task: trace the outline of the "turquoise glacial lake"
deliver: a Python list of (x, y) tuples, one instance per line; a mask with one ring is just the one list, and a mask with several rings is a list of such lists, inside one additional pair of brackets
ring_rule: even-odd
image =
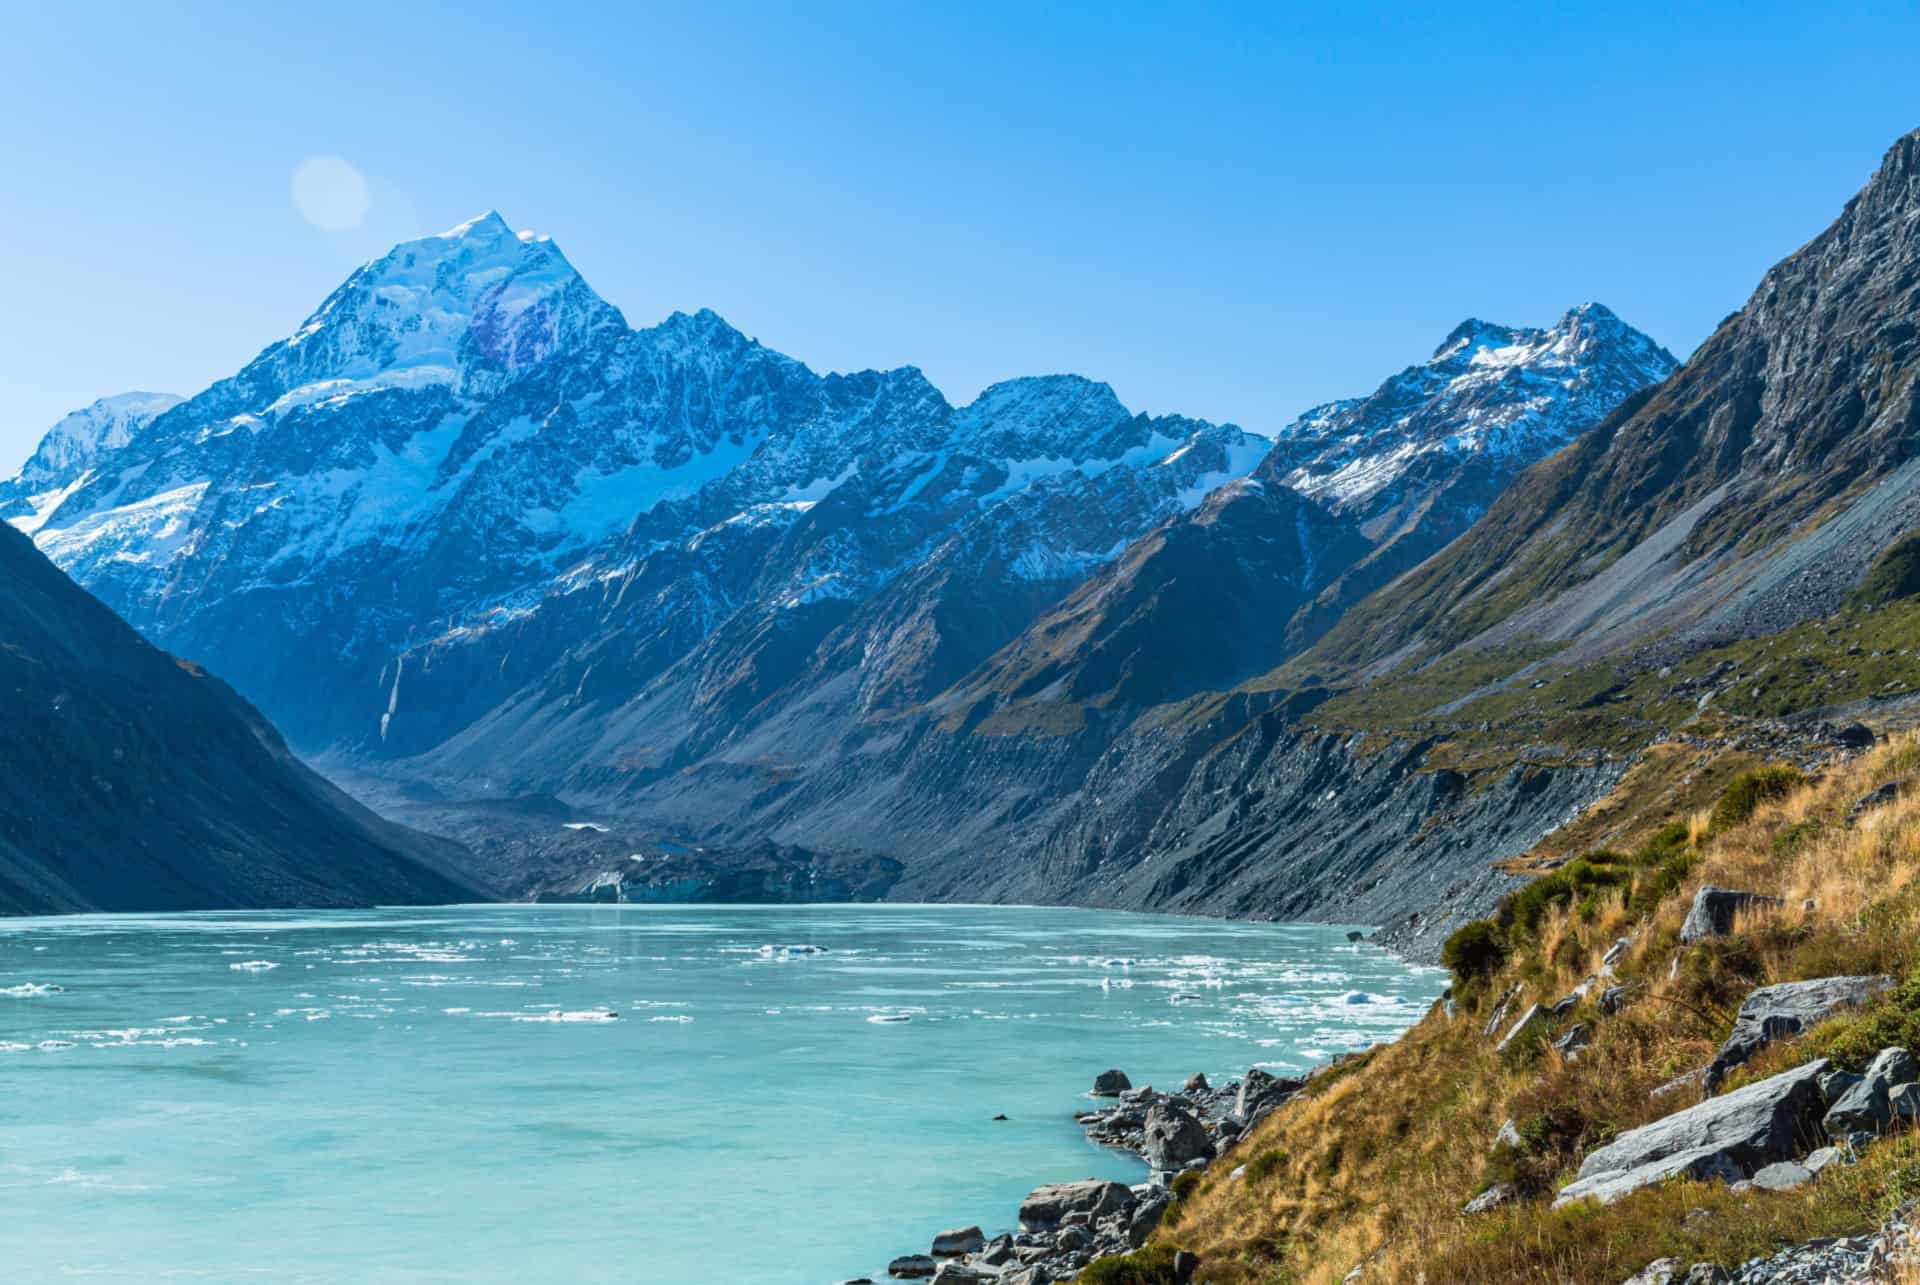
[(1068, 910), (877, 905), (804, 907), (473, 907), (424, 910), (67, 917), (0, 921), (0, 1263), (12, 1281), (608, 1282), (815, 1285), (871, 1274), (949, 1226), (1011, 1227), (1021, 1198), (1036, 1183), (1094, 1177), (1140, 1181), (1140, 1162), (1090, 1145), (1072, 1119), (1095, 1072), (1117, 1065), (1139, 1084), (1237, 1076), (1252, 1064), (1288, 1072), (1395, 1035), (1425, 1012), (1445, 980), (1328, 928)]

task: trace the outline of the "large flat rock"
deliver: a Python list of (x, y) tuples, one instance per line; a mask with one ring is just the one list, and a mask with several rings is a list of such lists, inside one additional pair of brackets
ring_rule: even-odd
[(1825, 1108), (1818, 1081), (1830, 1064), (1823, 1058), (1699, 1104), (1629, 1132), (1587, 1156), (1574, 1182), (1560, 1192), (1556, 1205), (1591, 1197), (1607, 1203), (1638, 1189), (1680, 1175), (1729, 1179), (1745, 1178), (1769, 1163), (1791, 1159), (1818, 1134), (1818, 1115)]
[(1885, 976), (1837, 976), (1785, 983), (1753, 990), (1743, 1002), (1730, 1035), (1706, 1071), (1705, 1083), (1708, 1093), (1715, 1092), (1728, 1073), (1777, 1040), (1799, 1035), (1838, 1010), (1863, 1004), (1892, 985), (1892, 978)]

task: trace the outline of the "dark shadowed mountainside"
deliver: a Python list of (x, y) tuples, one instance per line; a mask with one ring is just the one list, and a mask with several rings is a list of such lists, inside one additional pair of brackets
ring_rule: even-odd
[(9, 702), (0, 740), (0, 913), (139, 911), (453, 901), (471, 895), (456, 872), (463, 849), (379, 818), (299, 762), (269, 725), (223, 682), (155, 648), (69, 579), (12, 528), (0, 524), (0, 687)]

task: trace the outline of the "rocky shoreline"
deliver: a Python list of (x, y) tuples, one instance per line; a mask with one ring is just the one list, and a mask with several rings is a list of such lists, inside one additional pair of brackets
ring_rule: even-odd
[[(1020, 1204), (1016, 1229), (989, 1238), (978, 1225), (939, 1232), (926, 1250), (902, 1254), (888, 1263), (887, 1276), (898, 1280), (929, 1279), (936, 1285), (1043, 1285), (1072, 1280), (1096, 1260), (1140, 1249), (1181, 1194), (1180, 1175), (1201, 1170), (1230, 1152), (1261, 1120), (1304, 1088), (1305, 1079), (1277, 1077), (1255, 1067), (1244, 1078), (1213, 1087), (1202, 1073), (1190, 1077), (1176, 1093), (1134, 1086), (1121, 1070), (1107, 1070), (1094, 1079), (1091, 1096), (1112, 1100), (1112, 1104), (1075, 1114), (1092, 1142), (1137, 1156), (1151, 1169), (1147, 1181), (1135, 1184), (1093, 1179), (1037, 1186)], [(1177, 1253), (1171, 1264), (1179, 1281), (1188, 1279), (1200, 1261), (1193, 1254)], [(855, 1277), (842, 1285), (874, 1285), (871, 1277)]]

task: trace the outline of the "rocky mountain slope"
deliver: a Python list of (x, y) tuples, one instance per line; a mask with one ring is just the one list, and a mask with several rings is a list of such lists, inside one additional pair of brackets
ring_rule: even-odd
[(457, 869), (466, 855), (458, 846), (382, 820), (300, 763), (256, 712), (221, 681), (151, 646), (59, 571), (18, 532), (0, 528), (0, 689), (8, 692), (8, 717), (0, 723), (0, 833), (0, 913), (167, 910), (451, 901), (471, 895)]
[[(230, 677), (303, 747), (413, 784), (433, 801), (557, 794), (639, 824), (740, 852), (768, 838), (826, 853), (919, 855), (923, 888), (965, 841), (996, 842), (1071, 798), (1132, 712), (1259, 673), (1299, 647), (1284, 623), (1368, 564), (1449, 536), (1502, 481), (1671, 363), (1658, 347), (1593, 304), (1538, 332), (1471, 323), (1372, 397), (1315, 412), (1278, 447), (1230, 426), (1129, 413), (1106, 385), (1068, 375), (1007, 381), (954, 408), (915, 369), (820, 376), (703, 312), (635, 331), (587, 286), (552, 243), (490, 216), (402, 247), (356, 271), (307, 321), (229, 379), (83, 451), (46, 448), (10, 499), (47, 553), (153, 639)], [(1124, 711), (1061, 746), (1018, 736), (1004, 770), (953, 746), (951, 731), (1017, 727), (1008, 692)], [(1377, 483), (1315, 488), (1292, 475), (1337, 457)], [(997, 799), (955, 826), (954, 807), (985, 789)], [(1048, 881), (1029, 896), (1081, 895), (1079, 881)]]
[(1524, 473), (1463, 537), (1350, 609), (1312, 649), (1236, 689), (1145, 708), (1101, 701), (1104, 683), (1074, 687), (1073, 664), (1051, 668), (1042, 636), (1008, 652), (1017, 682), (984, 685), (990, 700), (933, 701), (934, 718), (855, 731), (845, 753), (802, 764), (744, 753), (643, 784), (644, 806), (691, 826), (705, 798), (723, 798), (731, 824), (798, 843), (865, 845), (884, 834), (929, 855), (905, 872), (901, 892), (1391, 922), (1400, 947), (1430, 958), (1450, 928), (1481, 913), (1519, 878), (1493, 867), (1571, 822), (1623, 780), (1652, 743), (1676, 734), (1724, 750), (1819, 755), (1844, 721), (1909, 696), (1911, 649), (1897, 636), (1838, 655), (1823, 643), (1847, 629), (1883, 634), (1877, 617), (1805, 628), (1868, 589), (1883, 596), (1910, 580), (1916, 392), (1916, 136), (1905, 138), (1831, 228), (1768, 274), (1752, 301), (1665, 383), (1632, 396), (1592, 431)]
[[(827, 639), (871, 657), (862, 701), (884, 707), (938, 688), (1006, 640), (1029, 614), (1131, 538), (1257, 464), (1266, 442), (1231, 427), (1130, 415), (1106, 386), (1070, 377), (1010, 381), (955, 409), (914, 369), (824, 377), (752, 341), (707, 312), (632, 331), (544, 238), (514, 233), (495, 215), (404, 246), (359, 270), (304, 324), (236, 374), (170, 410), (87, 466), (38, 482), (37, 539), (52, 557), (149, 635), (228, 674), (304, 746), (391, 754), (434, 746), (536, 678), (576, 687), (583, 670), (629, 697), (676, 662), (698, 673), (702, 711), (752, 702)], [(504, 631), (515, 639), (508, 672), (441, 703), (431, 660)], [(619, 663), (577, 659), (617, 630)], [(920, 591), (885, 596), (911, 569)]]
[(1280, 663), (1315, 640), (1357, 600), (1449, 543), (1469, 528), (1521, 471), (1560, 449), (1640, 390), (1664, 379), (1677, 365), (1669, 353), (1599, 304), (1589, 303), (1544, 330), (1517, 329), (1469, 319), (1450, 333), (1427, 362), (1398, 372), (1370, 395), (1314, 408), (1286, 427), (1248, 481), (1216, 492), (1209, 503), (1158, 529), (1107, 566), (971, 679), (965, 697), (1154, 705), (1233, 685)]
[(1838, 607), (1887, 548), (1920, 523), (1920, 329), (1920, 134), (1897, 141), (1873, 178), (1826, 231), (1768, 272), (1745, 307), (1728, 318), (1673, 379), (1634, 401), (1506, 493), (1472, 534), (1340, 624), (1324, 653), (1382, 656), (1540, 638), (1594, 656), (1658, 636), (1712, 641), (1768, 631)]

